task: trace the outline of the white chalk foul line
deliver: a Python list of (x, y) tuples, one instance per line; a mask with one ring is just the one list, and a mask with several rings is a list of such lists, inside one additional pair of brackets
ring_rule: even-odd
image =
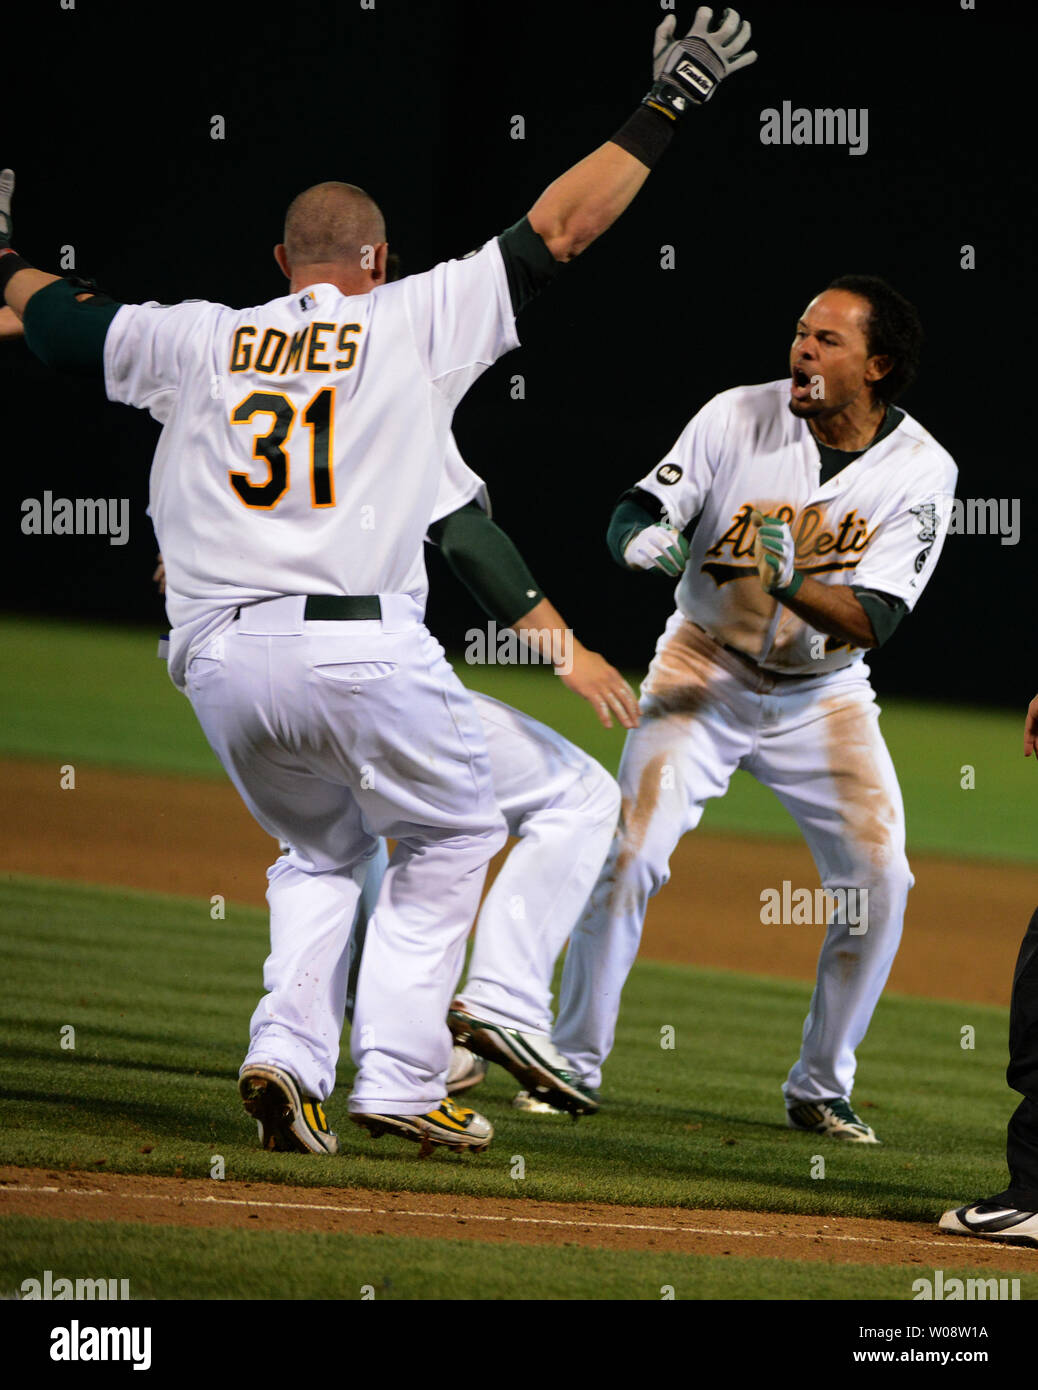
[[(125, 1198), (144, 1201), (148, 1200), (244, 1207), (254, 1207), (345, 1214), (364, 1214), (426, 1218), (452, 1221), (524, 1224), (600, 1230), (618, 1230), (758, 1239), (776, 1238), (862, 1244), (874, 1244), (885, 1239), (881, 1236), (856, 1236), (822, 1232), (770, 1231), (684, 1225), (608, 1222), (589, 1220), (445, 1212), (251, 1199), (235, 1199), (215, 1196), (197, 1197), (171, 1193), (140, 1193), (99, 1189), (76, 1189), (47, 1186), (32, 1187), (12, 1185), (0, 1187), (0, 1195), (6, 1192)], [(906, 1235), (896, 1240), (912, 1245), (946, 1248), (952, 1247), (977, 1248), (974, 1241), (950, 1236), (939, 1240)]]

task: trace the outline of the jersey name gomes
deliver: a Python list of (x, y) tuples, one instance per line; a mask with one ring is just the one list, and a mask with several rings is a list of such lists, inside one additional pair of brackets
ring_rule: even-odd
[(239, 606), (279, 595), (408, 594), (423, 604), (427, 587), (422, 542), (441, 491), (451, 418), (465, 391), (492, 362), (518, 344), (504, 261), (496, 238), (470, 258), (442, 263), (431, 270), (351, 297), (325, 282), (245, 310), (204, 302), (123, 306), (112, 320), (105, 343), (105, 379), (108, 398), (147, 409), (163, 425), (150, 476), (150, 512), (166, 567), (171, 677), (180, 686), (188, 658), (231, 623)]

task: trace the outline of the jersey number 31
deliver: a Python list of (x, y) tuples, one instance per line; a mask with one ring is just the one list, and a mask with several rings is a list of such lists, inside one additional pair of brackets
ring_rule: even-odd
[[(269, 510), (277, 506), (289, 487), (289, 456), (285, 448), (296, 420), (297, 409), (283, 393), (254, 390), (232, 411), (231, 420), (234, 425), (251, 423), (256, 416), (271, 416), (274, 422), (267, 433), (256, 436), (253, 441), (253, 458), (267, 466), (267, 476), (261, 483), (253, 482), (247, 472), (229, 471), (230, 482), (242, 502), (248, 507)], [(325, 387), (317, 392), (302, 411), (303, 424), (310, 429), (310, 478), (312, 507), (335, 506), (334, 481), (331, 469), (335, 391), (334, 387)]]

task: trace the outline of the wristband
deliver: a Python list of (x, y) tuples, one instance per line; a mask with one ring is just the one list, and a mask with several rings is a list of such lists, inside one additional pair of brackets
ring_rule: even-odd
[(660, 106), (648, 104), (648, 96), (645, 103), (640, 106), (610, 140), (652, 169), (666, 150), (673, 136), (676, 118)]
[(14, 251), (8, 248), (0, 251), (0, 294), (2, 294), (11, 278), (20, 271), (32, 267)]
[(795, 570), (793, 576), (788, 585), (781, 589), (773, 588), (771, 591), (772, 596), (781, 600), (786, 600), (794, 597), (804, 581), (805, 575), (801, 572)]

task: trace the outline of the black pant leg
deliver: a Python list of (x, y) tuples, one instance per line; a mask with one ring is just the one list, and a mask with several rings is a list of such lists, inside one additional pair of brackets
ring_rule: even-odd
[(1038, 909), (1031, 919), (1021, 947), (1014, 976), (1010, 1022), (1010, 1063), (1006, 1073), (1009, 1085), (1025, 1097), (1009, 1121), (1007, 1136), (1007, 1157), (1011, 1184), (997, 1199), (1022, 1210), (1038, 1211)]

